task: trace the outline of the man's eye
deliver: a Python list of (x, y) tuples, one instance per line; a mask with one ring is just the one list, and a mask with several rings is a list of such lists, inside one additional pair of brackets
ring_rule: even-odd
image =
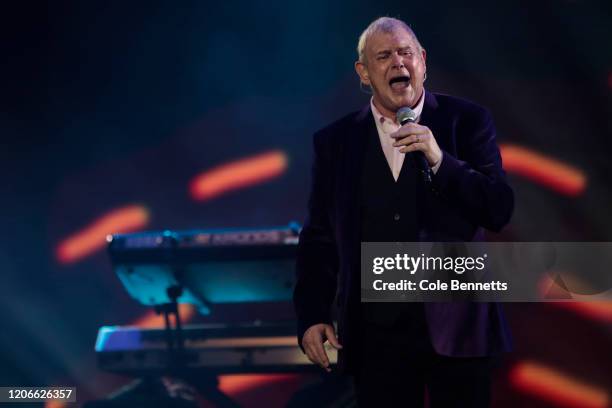
[(387, 58), (389, 56), (387, 55), (381, 55), (376, 59), (381, 60), (383, 60)]

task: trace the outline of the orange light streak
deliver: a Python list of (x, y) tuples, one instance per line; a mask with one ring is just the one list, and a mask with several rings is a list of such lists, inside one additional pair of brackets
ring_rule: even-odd
[(504, 169), (510, 173), (517, 174), (537, 183), (545, 186), (561, 194), (569, 196), (577, 196), (583, 193), (586, 187), (587, 178), (583, 171), (577, 168), (552, 158), (517, 145), (501, 145), (500, 148), (503, 160)]
[(211, 199), (230, 191), (261, 183), (270, 180), (279, 176), (286, 170), (288, 163), (287, 155), (284, 152), (278, 151), (272, 151), (227, 163), (197, 175), (190, 183), (190, 193), (193, 199), (203, 201)]
[[(553, 306), (566, 309), (587, 318), (605, 323), (612, 323), (612, 300), (583, 300), (563, 301), (564, 298), (573, 298), (578, 295), (572, 293), (562, 288), (549, 276), (545, 276), (540, 282), (539, 289), (542, 298), (558, 298), (559, 301), (548, 302)], [(563, 276), (564, 283), (569, 286), (569, 290), (577, 288), (588, 288), (584, 285), (577, 281), (575, 277), (570, 279), (569, 275)]]
[(56, 257), (59, 262), (65, 264), (73, 263), (89, 255), (102, 248), (106, 245), (106, 236), (111, 233), (123, 233), (130, 232), (141, 229), (147, 225), (150, 217), (147, 209), (140, 205), (130, 205), (113, 210), (97, 219), (86, 227), (63, 240), (56, 248)]
[(512, 385), (522, 392), (536, 397), (561, 407), (576, 408), (605, 408), (610, 406), (610, 397), (606, 391), (577, 379), (571, 377), (554, 369), (535, 362), (524, 361), (515, 365), (511, 370), (509, 374), (509, 378)]
[[(152, 309), (130, 325), (135, 326), (142, 328), (160, 328), (164, 327), (165, 323), (163, 314), (156, 314)], [(186, 323), (194, 317), (196, 310), (194, 306), (190, 304), (178, 304), (178, 308), (181, 321), (181, 323)]]
[(68, 407), (66, 402), (58, 401), (49, 400), (51, 401), (46, 401), (44, 405), (45, 407), (46, 408), (64, 408)]
[(566, 302), (563, 301), (559, 302), (552, 302), (553, 305), (559, 307), (564, 308), (587, 318), (603, 322), (604, 323), (612, 323), (612, 301), (570, 301)]
[(219, 389), (225, 393), (231, 395), (237, 394), (266, 385), (269, 385), (275, 383), (281, 383), (286, 381), (295, 379), (298, 376), (294, 374), (248, 374), (244, 375), (240, 374), (241, 375), (224, 375), (219, 377)]

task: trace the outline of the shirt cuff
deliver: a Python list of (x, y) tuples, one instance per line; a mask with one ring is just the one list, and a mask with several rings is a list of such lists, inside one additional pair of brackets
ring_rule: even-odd
[(436, 174), (441, 165), (444, 156), (442, 155), (441, 159), (430, 169), (432, 170), (433, 174)]

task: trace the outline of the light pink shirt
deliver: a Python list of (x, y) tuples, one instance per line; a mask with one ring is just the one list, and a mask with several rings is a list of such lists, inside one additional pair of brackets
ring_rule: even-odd
[[(395, 120), (382, 115), (375, 106), (372, 97), (371, 102), (371, 109), (374, 116), (379, 137), (383, 151), (394, 178), (397, 182), (405, 157), (405, 153), (402, 153), (398, 150), (402, 147), (394, 147), (393, 144), (396, 141), (389, 135), (399, 130), (400, 126)], [(423, 109), (424, 101), (424, 92), (414, 110), (417, 116), (417, 124), (420, 120), (420, 117)], [(436, 173), (441, 163), (439, 162), (432, 169), (433, 173)]]

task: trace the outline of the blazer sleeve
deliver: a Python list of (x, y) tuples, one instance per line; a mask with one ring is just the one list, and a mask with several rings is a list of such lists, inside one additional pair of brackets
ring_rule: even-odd
[(314, 138), (314, 158), (307, 218), (300, 233), (297, 251), (296, 268), (296, 283), (293, 295), (293, 300), (298, 322), (298, 342), (301, 348), (303, 335), (308, 328), (315, 324), (324, 323), (332, 324), (331, 310), (336, 293), (337, 281), (338, 259), (334, 236), (330, 220), (331, 208), (331, 192), (333, 180), (331, 165), (331, 150), (329, 146), (329, 140), (320, 133), (315, 133)]
[(438, 192), (476, 224), (492, 231), (499, 231), (509, 222), (514, 206), (514, 194), (507, 182), (505, 173), (502, 167), (502, 160), (496, 141), (496, 130), (490, 113), (484, 107), (467, 115), (457, 134), (463, 140), (457, 140), (462, 159), (455, 157), (444, 150), (441, 165), (434, 177), (435, 187)]

